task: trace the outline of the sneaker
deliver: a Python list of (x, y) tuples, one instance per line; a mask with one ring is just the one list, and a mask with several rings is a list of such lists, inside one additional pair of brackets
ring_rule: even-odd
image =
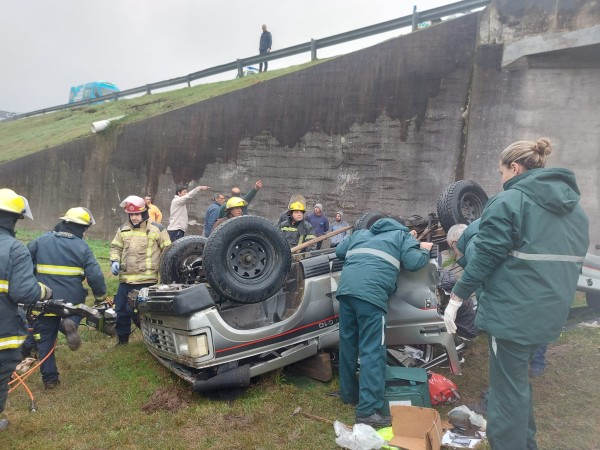
[(56, 380), (48, 382), (44, 382), (44, 384), (45, 390), (52, 390), (57, 388), (61, 385), (60, 380)]
[(78, 325), (71, 320), (67, 318), (62, 320), (61, 325), (63, 333), (66, 335), (67, 343), (70, 350), (74, 351), (78, 350), (81, 346), (82, 342), (81, 338), (78, 333)]
[(536, 378), (542, 376), (545, 372), (545, 368), (541, 367), (531, 367), (529, 373), (529, 377), (532, 378)]
[(2, 419), (0, 419), (0, 430), (3, 430), (8, 427), (9, 423), (8, 419), (4, 418)]
[(355, 423), (360, 423), (368, 425), (374, 428), (380, 428), (387, 427), (391, 426), (391, 416), (384, 416), (377, 413), (367, 416), (356, 416)]

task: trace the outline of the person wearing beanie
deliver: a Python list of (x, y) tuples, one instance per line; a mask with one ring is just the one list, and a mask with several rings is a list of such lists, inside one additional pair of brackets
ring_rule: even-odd
[[(316, 237), (318, 237), (328, 232), (329, 230), (329, 220), (323, 213), (323, 207), (321, 203), (317, 203), (314, 208), (314, 212), (308, 215), (306, 219), (312, 226), (314, 230)], [(320, 250), (322, 246), (323, 241), (317, 242), (316, 250)]]
[[(331, 230), (332, 232), (348, 226), (347, 222), (343, 220), (343, 211), (338, 211), (335, 215), (335, 221), (331, 225)], [(350, 231), (348, 230), (331, 237), (330, 240), (330, 247), (334, 248), (341, 243), (344, 239), (350, 235)]]

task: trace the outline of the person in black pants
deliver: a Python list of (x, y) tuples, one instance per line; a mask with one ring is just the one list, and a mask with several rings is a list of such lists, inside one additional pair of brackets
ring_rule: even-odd
[[(259, 48), (259, 55), (265, 55), (271, 51), (272, 41), (272, 37), (271, 32), (267, 31), (267, 27), (264, 23), (262, 26), (262, 33), (260, 37)], [(263, 72), (263, 63), (264, 65), (264, 72), (266, 72), (268, 67), (268, 61), (263, 62), (259, 63), (259, 72)]]

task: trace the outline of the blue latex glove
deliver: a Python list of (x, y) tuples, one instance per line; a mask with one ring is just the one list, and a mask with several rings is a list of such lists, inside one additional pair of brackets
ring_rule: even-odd
[(112, 261), (111, 264), (111, 273), (116, 276), (119, 274), (120, 267), (120, 263), (117, 261)]

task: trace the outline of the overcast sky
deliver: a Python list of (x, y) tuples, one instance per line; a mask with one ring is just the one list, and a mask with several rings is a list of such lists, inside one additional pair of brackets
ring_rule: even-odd
[[(116, 84), (123, 90), (180, 76), (257, 54), (262, 23), (266, 24), (273, 37), (273, 50), (279, 49), (386, 21), (411, 14), (414, 5), (421, 11), (455, 2), (448, 0), (224, 0), (217, 1), (195, 0), (52, 0), (0, 0), (0, 28), (2, 32), (0, 80), (0, 110), (22, 113), (67, 103), (70, 87), (90, 81), (105, 80)], [(404, 30), (318, 51), (318, 57), (337, 55), (368, 46), (408, 31)], [(307, 54), (270, 62), (270, 70), (310, 61), (311, 55)], [(219, 79), (235, 78), (236, 72), (221, 75)]]

